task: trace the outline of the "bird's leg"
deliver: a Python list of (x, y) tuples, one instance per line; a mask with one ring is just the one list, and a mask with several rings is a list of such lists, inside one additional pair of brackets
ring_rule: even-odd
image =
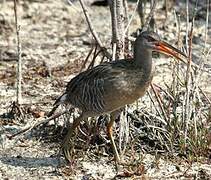
[(116, 117), (117, 113), (115, 112), (113, 113), (111, 113), (110, 118), (110, 120), (107, 126), (107, 130), (108, 136), (111, 142), (112, 148), (113, 151), (115, 156), (115, 160), (119, 163), (120, 163), (120, 158), (119, 154), (117, 150), (117, 148), (114, 141), (112, 129), (113, 124), (117, 116)]
[(75, 119), (74, 120), (72, 125), (68, 131), (68, 132), (62, 144), (61, 150), (63, 153), (66, 160), (70, 162), (71, 160), (71, 156), (70, 152), (72, 147), (72, 144), (71, 139), (74, 131), (80, 123), (80, 122), (83, 118), (82, 119), (82, 114), (81, 116)]

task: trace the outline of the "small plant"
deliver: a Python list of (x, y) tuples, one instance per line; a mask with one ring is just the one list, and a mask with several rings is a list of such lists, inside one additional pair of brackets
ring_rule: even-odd
[[(172, 81), (164, 87), (160, 87), (157, 85), (152, 85), (152, 90), (147, 94), (152, 103), (152, 108), (149, 110), (142, 110), (135, 113), (137, 114), (129, 114), (129, 118), (132, 123), (131, 127), (132, 137), (136, 137), (137, 141), (137, 148), (140, 147), (141, 138), (145, 138), (146, 142), (150, 148), (144, 148), (144, 150), (149, 151), (157, 149), (161, 152), (168, 152), (172, 155), (177, 154), (196, 161), (201, 156), (206, 157), (210, 157), (210, 130), (211, 126), (210, 121), (210, 111), (211, 103), (209, 99), (201, 88), (200, 82), (203, 77), (203, 68), (210, 52), (206, 49), (207, 29), (205, 33), (205, 46), (201, 56), (201, 64), (197, 65), (192, 62), (192, 41), (194, 25), (195, 11), (193, 13), (193, 17), (189, 28), (189, 11), (188, 0), (186, 5), (187, 15), (186, 44), (188, 57), (187, 66), (180, 63), (172, 63)], [(181, 40), (180, 23), (178, 19), (177, 23), (178, 29), (178, 42)], [(140, 137), (140, 132), (146, 134)], [(207, 4), (207, 15), (209, 12)], [(195, 8), (197, 10), (197, 3)], [(208, 26), (206, 23), (206, 30)]]

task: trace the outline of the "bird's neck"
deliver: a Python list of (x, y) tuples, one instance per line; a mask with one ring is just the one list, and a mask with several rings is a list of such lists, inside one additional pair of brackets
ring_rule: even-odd
[(145, 49), (141, 49), (139, 48), (138, 50), (134, 49), (134, 62), (136, 67), (142, 69), (143, 72), (144, 70), (145, 75), (148, 76), (151, 74), (152, 68), (152, 51)]

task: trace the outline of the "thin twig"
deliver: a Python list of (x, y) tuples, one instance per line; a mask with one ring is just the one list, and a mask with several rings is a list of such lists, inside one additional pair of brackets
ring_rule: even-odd
[(87, 69), (89, 69), (93, 68), (95, 61), (97, 57), (102, 51), (102, 50), (101, 48), (98, 52), (97, 50), (97, 46), (94, 52), (92, 61), (89, 65)]
[(117, 34), (117, 20), (116, 15), (117, 17), (116, 12), (116, 1), (111, 1), (110, 6), (111, 19), (112, 27), (112, 60), (115, 60), (116, 58), (116, 50)]
[(50, 117), (51, 118), (44, 119), (40, 121), (37, 120), (34, 124), (27, 127), (23, 129), (18, 132), (13, 134), (10, 136), (7, 137), (10, 139), (11, 139), (18, 135), (25, 133), (26, 133), (39, 126), (42, 125), (46, 124), (50, 121), (61, 116), (62, 115), (69, 112), (69, 110), (66, 110), (60, 113), (58, 113)]
[(83, 72), (81, 71), (85, 68), (89, 58), (91, 55), (94, 49), (94, 48), (93, 44), (88, 54), (83, 63), (79, 72)]
[(21, 56), (22, 52), (21, 50), (20, 33), (20, 28), (21, 28), (19, 24), (18, 25), (17, 10), (17, 4), (16, 0), (14, 0), (14, 7), (15, 21), (16, 27), (17, 43), (18, 58), (17, 69), (17, 103), (20, 104), (22, 103), (22, 88), (21, 84), (22, 78), (22, 60)]
[[(125, 13), (124, 15), (123, 1), (121, 0), (117, 0), (115, 1), (111, 1), (110, 4), (111, 19), (112, 27), (112, 46), (113, 54), (112, 59), (119, 59), (123, 59), (125, 55), (125, 44), (124, 23)], [(115, 58), (114, 57), (115, 54)]]
[(83, 1), (84, 0), (79, 0), (80, 3), (83, 10), (83, 12), (85, 16), (87, 22), (90, 30), (95, 40), (99, 46), (103, 51), (102, 51), (107, 58), (110, 59), (111, 59), (112, 56), (111, 55), (106, 49), (104, 45), (102, 43), (99, 37), (92, 24), (89, 16), (88, 11)]
[[(123, 36), (125, 39), (125, 48), (124, 53), (125, 51), (125, 57), (127, 57), (129, 55), (130, 49), (129, 41), (127, 37), (129, 37), (129, 27), (127, 31), (124, 30), (124, 35)], [(125, 17), (125, 25), (129, 24), (129, 20), (128, 9), (128, 5), (127, 0), (123, 0), (124, 11)]]
[(136, 3), (136, 5), (133, 11), (131, 18), (130, 18), (128, 23), (125, 29), (124, 34), (125, 36), (128, 31), (130, 25), (135, 16), (138, 6), (140, 0), (138, 0)]
[(142, 31), (147, 31), (151, 20), (154, 14), (154, 13), (156, 6), (156, 0), (154, 0), (152, 5), (151, 8), (150, 12), (147, 18), (146, 19), (144, 26), (142, 29)]
[(94, 65), (95, 61), (95, 58), (94, 57), (97, 51), (97, 46), (95, 46), (93, 54), (94, 54), (92, 60), (88, 66), (87, 69), (91, 69)]

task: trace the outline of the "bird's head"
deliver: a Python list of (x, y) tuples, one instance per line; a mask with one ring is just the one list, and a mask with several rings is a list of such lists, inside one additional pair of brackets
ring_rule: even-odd
[(183, 58), (187, 58), (187, 56), (182, 52), (166, 42), (161, 40), (158, 34), (154, 32), (144, 31), (146, 32), (142, 32), (137, 38), (135, 42), (136, 45), (150, 51), (156, 51), (167, 55), (172, 56), (183, 61), (184, 62)]

